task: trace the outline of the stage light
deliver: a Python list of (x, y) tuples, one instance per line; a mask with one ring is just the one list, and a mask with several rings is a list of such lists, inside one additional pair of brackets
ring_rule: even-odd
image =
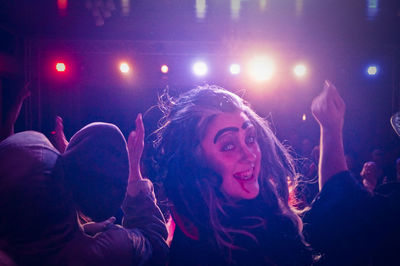
[(196, 62), (193, 66), (193, 71), (195, 75), (199, 76), (203, 76), (207, 74), (208, 70), (208, 69), (207, 65), (203, 62)]
[(376, 75), (378, 73), (378, 69), (377, 66), (373, 65), (372, 65), (368, 67), (367, 70), (367, 74), (371, 76)]
[(122, 16), (128, 16), (130, 12), (130, 0), (121, 0), (121, 6)]
[(59, 72), (65, 72), (66, 68), (66, 65), (64, 63), (60, 62), (59, 61), (56, 65), (56, 70)]
[(294, 67), (293, 71), (295, 75), (295, 76), (300, 77), (304, 77), (306, 75), (307, 71), (307, 70), (306, 66), (302, 64), (299, 64)]
[(266, 56), (259, 56), (257, 57), (252, 59), (249, 64), (249, 73), (251, 77), (255, 80), (260, 82), (262, 81), (266, 81), (271, 79), (275, 71), (275, 66), (273, 60)]
[(168, 73), (169, 69), (167, 65), (166, 66), (165, 64), (161, 66), (161, 72), (165, 74)]
[(239, 18), (240, 17), (241, 3), (242, 0), (231, 0), (231, 18), (235, 20)]
[(68, 5), (68, 0), (57, 0), (57, 5), (59, 10), (66, 10)]
[(206, 15), (207, 7), (207, 5), (206, 0), (196, 0), (195, 6), (196, 12), (196, 17), (199, 19), (204, 19)]
[(127, 74), (130, 70), (130, 69), (129, 65), (125, 62), (124, 62), (120, 64), (120, 71), (125, 74)]
[(307, 117), (306, 118), (306, 114), (303, 114), (302, 116), (302, 120), (305, 121), (306, 121)]
[(234, 75), (235, 75), (239, 74), (241, 70), (240, 65), (235, 63), (236, 64), (231, 64), (230, 67), (230, 73)]

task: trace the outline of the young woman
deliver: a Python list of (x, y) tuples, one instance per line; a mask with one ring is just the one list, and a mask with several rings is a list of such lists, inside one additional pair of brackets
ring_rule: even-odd
[[(319, 187), (320, 191), (309, 210), (303, 214), (304, 229), (299, 217), (289, 204), (288, 181), (295, 181), (296, 174), (291, 157), (272, 132), (267, 122), (258, 116), (242, 98), (222, 88), (215, 86), (198, 87), (174, 99), (165, 94), (161, 99), (161, 109), (165, 115), (157, 132), (156, 157), (160, 177), (171, 205), (172, 217), (177, 226), (171, 245), (170, 265), (310, 265), (316, 263), (320, 265), (381, 265), (383, 258), (392, 258), (395, 254), (393, 247), (400, 247), (398, 224), (399, 219), (389, 219), (381, 217), (396, 217), (395, 213), (400, 213), (398, 207), (380, 208), (399, 198), (372, 196), (350, 175), (345, 160), (342, 136), (345, 108), (344, 102), (333, 85), (326, 81), (322, 92), (313, 101), (311, 109), (320, 127)], [(382, 230), (376, 231), (376, 224), (380, 224)]]
[(157, 132), (157, 155), (156, 159), (167, 196), (172, 204), (172, 216), (177, 225), (171, 248), (171, 265), (219, 265), (223, 264), (244, 265), (305, 265), (313, 263), (311, 253), (302, 236), (302, 222), (289, 204), (288, 180), (293, 180), (296, 174), (292, 160), (286, 149), (277, 139), (266, 121), (256, 114), (242, 98), (222, 88), (215, 86), (197, 87), (174, 100), (165, 94), (161, 99), (161, 107), (165, 115), (161, 125)]

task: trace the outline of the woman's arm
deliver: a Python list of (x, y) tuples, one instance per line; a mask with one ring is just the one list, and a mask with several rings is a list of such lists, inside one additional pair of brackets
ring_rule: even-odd
[[(144, 146), (144, 128), (141, 115), (139, 114), (136, 120), (136, 130), (129, 135), (128, 144), (130, 171), (125, 198), (122, 204), (122, 208), (124, 215), (122, 223), (123, 228), (113, 225), (114, 219), (113, 217), (101, 223), (90, 223), (83, 226), (86, 233), (90, 235), (96, 235), (97, 245), (105, 250), (112, 250), (115, 254), (119, 254), (119, 259), (131, 260), (133, 265), (165, 265), (167, 262), (168, 251), (169, 249), (166, 243), (167, 233), (164, 217), (157, 204), (155, 196), (152, 181), (142, 177), (140, 170), (140, 161)], [(125, 256), (120, 255), (125, 253)]]
[(362, 188), (351, 175), (348, 171), (344, 155), (342, 133), (344, 118), (345, 104), (334, 86), (326, 80), (322, 93), (314, 99), (311, 109), (320, 126), (320, 137), (319, 182), (320, 191), (309, 210), (305, 214), (303, 220), (304, 226), (303, 233), (314, 250), (323, 255), (321, 264), (332, 265), (339, 265), (344, 263), (348, 265), (367, 265), (369, 260), (368, 251), (369, 247), (368, 230), (370, 219), (368, 212), (369, 200), (369, 193)]
[(348, 170), (345, 159), (344, 153), (342, 133), (344, 120), (345, 108), (345, 104), (334, 85), (330, 81), (325, 81), (323, 91), (312, 101), (311, 109), (313, 114), (320, 126), (320, 147), (319, 170), (319, 186), (320, 190), (329, 179), (336, 174), (342, 171)]
[(157, 265), (167, 264), (168, 247), (166, 243), (166, 239), (168, 235), (164, 217), (161, 211), (157, 205), (152, 182), (142, 177), (140, 167), (140, 161), (144, 147), (144, 127), (141, 113), (136, 117), (136, 130), (131, 132), (128, 139), (128, 145), (130, 165), (130, 172), (126, 196), (122, 206), (124, 213), (123, 226), (128, 229), (133, 229), (131, 233), (137, 235), (132, 237), (137, 249), (141, 248), (147, 254), (145, 257), (149, 256), (146, 264)]

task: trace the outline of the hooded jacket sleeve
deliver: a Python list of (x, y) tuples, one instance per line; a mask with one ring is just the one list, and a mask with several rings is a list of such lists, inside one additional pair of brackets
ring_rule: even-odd
[(123, 226), (131, 232), (131, 237), (134, 248), (141, 259), (135, 263), (139, 265), (166, 265), (168, 254), (168, 247), (165, 241), (168, 235), (163, 214), (162, 213), (156, 203), (153, 186), (150, 180), (146, 179), (135, 181), (128, 183), (127, 192), (122, 207), (124, 213)]

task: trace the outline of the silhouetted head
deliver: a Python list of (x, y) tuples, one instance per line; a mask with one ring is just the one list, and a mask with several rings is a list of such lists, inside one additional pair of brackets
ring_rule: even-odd
[(43, 134), (32, 131), (25, 131), (11, 136), (0, 143), (0, 240), (5, 240), (12, 247), (10, 253), (37, 255), (50, 250), (55, 250), (65, 243), (71, 232), (77, 228), (76, 214), (70, 193), (65, 188), (62, 176), (53, 171), (60, 162), (60, 155)]
[(129, 163), (127, 147), (125, 139), (120, 130), (115, 125), (104, 123), (92, 123), (79, 130), (71, 139), (63, 156), (63, 165), (66, 181), (70, 187), (73, 194), (77, 207), (82, 214), (96, 221), (101, 221), (115, 215), (122, 203), (126, 190), (127, 182), (129, 175)]

